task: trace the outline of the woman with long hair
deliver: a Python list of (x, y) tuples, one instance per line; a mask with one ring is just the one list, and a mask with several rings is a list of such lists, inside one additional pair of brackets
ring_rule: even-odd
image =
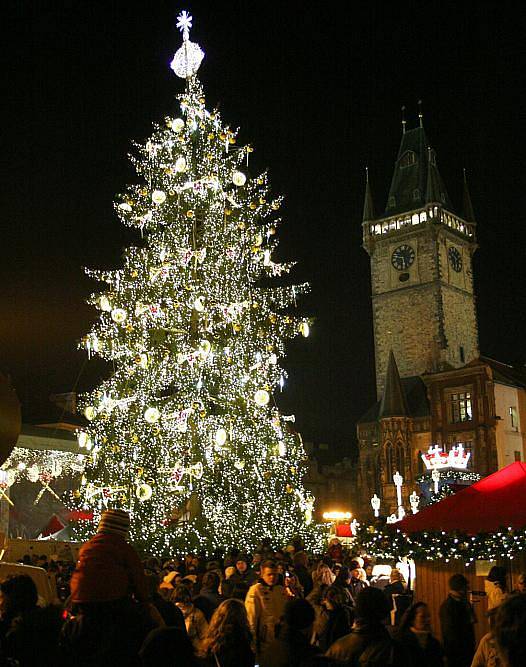
[(221, 603), (212, 616), (208, 629), (202, 642), (199, 653), (203, 667), (254, 667), (255, 657), (251, 647), (252, 641), (252, 636), (249, 626), (247, 614), (244, 604), (239, 600), (232, 598)]
[(430, 611), (425, 602), (416, 602), (407, 609), (402, 618), (396, 636), (404, 657), (404, 665), (411, 667), (419, 667), (423, 664), (427, 667), (444, 667), (444, 652), (440, 643), (432, 634)]
[(324, 652), (339, 638), (351, 632), (353, 621), (353, 615), (351, 610), (346, 604), (346, 597), (343, 589), (332, 586), (326, 590), (321, 604), (322, 610), (320, 615), (315, 624), (315, 638), (321, 650)]

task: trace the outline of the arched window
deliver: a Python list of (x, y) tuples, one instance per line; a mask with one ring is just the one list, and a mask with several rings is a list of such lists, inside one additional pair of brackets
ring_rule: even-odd
[(413, 191), (413, 200), (417, 201), (418, 200), (420, 199), (420, 190), (417, 188), (416, 187)]
[(410, 166), (416, 163), (416, 154), (412, 151), (408, 151), (401, 157), (400, 162), (400, 166), (401, 168), (405, 168)]
[(395, 472), (393, 466), (395, 463), (393, 453), (394, 455), (392, 443), (388, 442), (385, 445), (384, 451), (385, 461), (386, 483), (392, 482), (392, 477)]
[(395, 453), (395, 463), (396, 469), (394, 472), (399, 471), (404, 477), (405, 473), (405, 454), (403, 444), (399, 441), (396, 446)]

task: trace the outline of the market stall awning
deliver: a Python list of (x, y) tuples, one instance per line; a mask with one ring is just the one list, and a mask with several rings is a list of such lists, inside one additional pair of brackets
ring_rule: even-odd
[(526, 526), (526, 463), (515, 462), (451, 496), (425, 508), (416, 514), (408, 516), (395, 526), (405, 533), (413, 533), (426, 530), (461, 531), (471, 534), (495, 531), (502, 527), (522, 528)]

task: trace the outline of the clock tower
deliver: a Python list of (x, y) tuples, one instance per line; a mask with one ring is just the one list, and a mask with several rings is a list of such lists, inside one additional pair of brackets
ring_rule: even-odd
[(363, 246), (370, 256), (377, 393), (382, 397), (390, 351), (394, 353), (401, 378), (462, 367), (479, 356), (478, 337), (472, 269), (472, 257), (476, 247), (476, 225), (465, 180), (462, 217), (454, 213), (437, 165), (436, 152), (429, 146), (420, 115), (420, 126), (410, 130), (404, 128), (385, 210), (382, 216), (375, 216), (369, 183), (367, 178), (363, 220)]

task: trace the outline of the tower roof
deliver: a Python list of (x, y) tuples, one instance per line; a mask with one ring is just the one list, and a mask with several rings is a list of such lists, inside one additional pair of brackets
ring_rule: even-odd
[(470, 195), (470, 194), (467, 182), (466, 171), (464, 168), (463, 190), (462, 207), (462, 218), (468, 222), (475, 222), (475, 217)]
[(387, 205), (385, 211), (386, 216), (413, 210), (424, 206), (429, 202), (439, 202), (451, 209), (451, 204), (444, 184), (438, 170), (435, 151), (430, 148), (423, 126), (422, 125), (413, 129), (405, 131), (402, 136), (388, 197)]
[(369, 175), (367, 167), (366, 170), (366, 185), (364, 201), (363, 212), (363, 222), (376, 219), (375, 218), (374, 204), (373, 200), (369, 182)]
[(379, 419), (391, 417), (409, 416), (409, 412), (405, 392), (400, 377), (393, 351), (390, 352), (386, 375), (385, 387), (380, 404)]

